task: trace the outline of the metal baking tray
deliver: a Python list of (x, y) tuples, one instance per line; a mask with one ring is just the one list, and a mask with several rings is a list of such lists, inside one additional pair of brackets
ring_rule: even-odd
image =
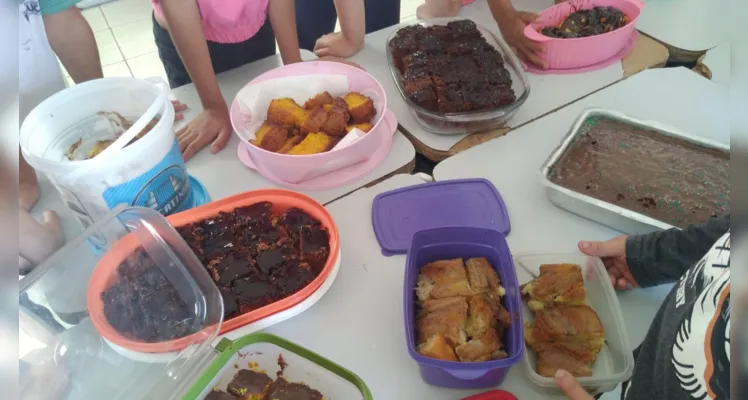
[(483, 132), (503, 127), (506, 123), (526, 101), (530, 92), (530, 88), (527, 77), (519, 60), (512, 50), (489, 29), (477, 23), (476, 24), (478, 30), (490, 45), (494, 47), (502, 56), (506, 67), (512, 80), (512, 87), (516, 98), (514, 102), (504, 106), (491, 109), (452, 113), (440, 113), (426, 109), (410, 100), (406, 93), (401, 74), (397, 67), (390, 48), (390, 43), (403, 28), (418, 25), (426, 27), (446, 25), (450, 22), (464, 20), (465, 18), (454, 17), (452, 18), (438, 18), (401, 25), (391, 33), (387, 40), (386, 47), (387, 58), (391, 74), (401, 96), (409, 107), (415, 118), (427, 131), (438, 134), (447, 135)]
[(562, 157), (579, 133), (582, 126), (587, 119), (593, 117), (601, 117), (621, 121), (638, 128), (650, 130), (666, 136), (686, 141), (704, 148), (715, 149), (729, 154), (730, 149), (729, 145), (686, 133), (669, 126), (653, 121), (640, 120), (616, 111), (600, 108), (588, 108), (581, 113), (560, 145), (550, 156), (541, 169), (541, 176), (548, 197), (552, 203), (559, 207), (582, 217), (599, 223), (629, 235), (641, 234), (673, 228), (674, 226), (656, 219), (566, 188), (552, 182), (550, 176), (556, 164)]

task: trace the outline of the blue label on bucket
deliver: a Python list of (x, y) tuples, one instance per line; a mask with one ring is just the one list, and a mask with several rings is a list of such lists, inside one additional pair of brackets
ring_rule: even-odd
[(154, 209), (163, 215), (168, 215), (189, 209), (194, 207), (194, 196), (189, 183), (189, 177), (185, 169), (184, 162), (177, 142), (175, 141), (174, 146), (156, 166), (140, 176), (122, 184), (106, 189), (102, 196), (107, 205), (112, 208), (121, 203)]

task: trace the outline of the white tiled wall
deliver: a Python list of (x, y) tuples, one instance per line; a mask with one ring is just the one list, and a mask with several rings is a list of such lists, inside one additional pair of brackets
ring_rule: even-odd
[[(153, 37), (151, 16), (152, 10), (149, 0), (116, 0), (99, 6), (83, 10), (83, 14), (94, 32), (99, 50), (104, 76), (128, 76), (141, 77), (160, 76), (166, 79), (165, 73), (157, 53)], [(408, 19), (414, 16), (417, 6), (421, 4), (424, 0), (401, 0), (401, 20)], [(73, 84), (69, 77), (67, 77), (68, 84)]]

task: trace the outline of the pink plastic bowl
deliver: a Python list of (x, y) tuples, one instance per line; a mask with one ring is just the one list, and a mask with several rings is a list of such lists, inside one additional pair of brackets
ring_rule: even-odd
[[(645, 4), (640, 0), (571, 0), (553, 6), (541, 12), (539, 18), (525, 28), (525, 35), (533, 41), (542, 43), (545, 48), (545, 52), (542, 57), (548, 64), (549, 69), (573, 69), (582, 68), (605, 61), (613, 57), (624, 49), (635, 30), (635, 25)], [(582, 38), (562, 39), (548, 37), (541, 34), (539, 30), (545, 27), (560, 25), (565, 18), (575, 11), (592, 8), (598, 6), (603, 7), (611, 6), (623, 11), (629, 19), (629, 23), (625, 26), (616, 30), (600, 35)]]
[(242, 142), (246, 145), (252, 161), (260, 173), (267, 172), (281, 180), (290, 183), (298, 183), (352, 165), (368, 160), (380, 142), (378, 138), (380, 131), (384, 131), (382, 122), (387, 106), (386, 95), (380, 83), (369, 73), (349, 65), (333, 62), (311, 61), (292, 64), (277, 68), (261, 75), (248, 83), (250, 85), (267, 80), (285, 77), (322, 74), (347, 75), (349, 83), (348, 90), (357, 92), (372, 91), (381, 99), (382, 109), (378, 112), (371, 131), (346, 147), (315, 155), (287, 155), (267, 151), (247, 141), (246, 122), (245, 117), (240, 111), (239, 101), (235, 98), (231, 106), (230, 115), (232, 126)]

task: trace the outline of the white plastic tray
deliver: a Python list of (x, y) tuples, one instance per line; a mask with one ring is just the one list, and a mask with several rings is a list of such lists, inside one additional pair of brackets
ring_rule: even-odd
[[(567, 263), (576, 264), (582, 266), (587, 302), (597, 313), (605, 330), (605, 344), (592, 367), (593, 373), (591, 377), (576, 378), (584, 388), (593, 395), (613, 390), (619, 384), (630, 378), (633, 372), (634, 361), (619, 302), (604, 265), (599, 258), (586, 256), (580, 252), (575, 253), (567, 253), (515, 254), (514, 259), (517, 268), (523, 268), (532, 275), (539, 276), (539, 265)], [(551, 393), (556, 394), (560, 393), (553, 379), (540, 376), (535, 371), (536, 360), (534, 352), (525, 344), (525, 355), (522, 362), (526, 373), (532, 382)], [(525, 321), (532, 323), (535, 319), (527, 306), (523, 301), (523, 316)]]

